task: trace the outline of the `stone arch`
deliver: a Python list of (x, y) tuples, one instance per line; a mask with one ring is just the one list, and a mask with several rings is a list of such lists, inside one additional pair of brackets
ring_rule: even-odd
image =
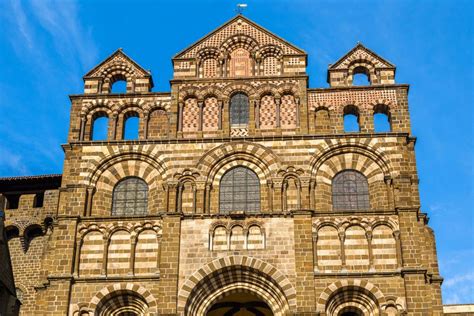
[(363, 59), (358, 59), (353, 61), (348, 65), (347, 76), (346, 81), (347, 79), (347, 84), (352, 85), (353, 83), (354, 72), (358, 70), (359, 69), (363, 69), (366, 74), (371, 85), (373, 84), (377, 84), (378, 80), (376, 72), (376, 67), (375, 67), (373, 62), (369, 60)]
[(254, 86), (253, 88), (250, 84), (244, 83), (232, 83), (228, 85), (221, 91), (223, 91), (223, 95), (226, 99), (230, 99), (234, 94), (241, 92), (247, 94), (250, 100), (251, 99), (255, 99), (256, 96)]
[(255, 96), (259, 99), (266, 95), (271, 95), (276, 98), (280, 98), (281, 96), (278, 90), (278, 87), (274, 84), (266, 83), (259, 87), (255, 92)]
[(310, 159), (311, 177), (316, 181), (315, 194), (323, 198), (318, 201), (316, 206), (323, 209), (333, 209), (333, 195), (332, 186), (334, 177), (340, 172), (344, 170), (355, 170), (364, 176), (367, 180), (369, 196), (369, 205), (370, 209), (387, 210), (390, 206), (390, 189), (385, 181), (390, 175), (390, 171), (385, 156), (379, 152), (377, 148), (372, 147), (369, 143), (361, 144), (336, 144), (324, 149), (321, 147), (315, 156)]
[[(205, 312), (215, 300), (233, 291), (249, 290), (267, 302), (276, 316), (285, 315), (292, 309), (296, 309), (296, 292), (293, 286), (285, 275), (273, 266), (259, 259), (243, 256), (229, 256), (214, 260), (202, 267), (185, 280), (178, 292), (178, 312), (187, 315), (205, 315)], [(232, 276), (236, 276), (242, 281), (237, 284), (227, 281), (232, 280)]]
[(251, 53), (255, 53), (258, 49), (259, 45), (257, 41), (253, 38), (247, 35), (241, 34), (237, 34), (229, 37), (221, 43), (220, 49), (229, 53), (235, 49), (238, 48), (243, 48), (247, 50)]
[[(208, 182), (213, 182), (218, 171), (225, 165), (233, 161), (247, 161), (259, 167), (260, 173), (254, 170), (262, 181), (262, 179), (268, 179), (280, 169), (280, 162), (278, 157), (269, 149), (261, 145), (248, 142), (236, 142), (221, 145), (212, 149), (203, 155), (196, 165), (196, 169), (199, 170), (200, 174), (206, 176)], [(224, 172), (220, 172), (221, 176)]]
[(138, 161), (143, 162), (148, 164), (158, 171), (161, 176), (163, 180), (167, 178), (167, 173), (166, 162), (163, 158), (156, 156), (150, 155), (146, 153), (128, 152), (123, 152), (123, 153), (112, 155), (103, 159), (103, 160), (97, 163), (96, 166), (86, 179), (86, 183), (94, 187), (98, 180), (103, 173), (111, 168), (115, 165), (119, 163), (131, 161)]
[(268, 57), (268, 56), (272, 56), (277, 58), (280, 59), (283, 57), (283, 53), (282, 49), (278, 46), (271, 44), (267, 44), (269, 45), (265, 45), (259, 49), (257, 53), (262, 59)]
[(191, 87), (186, 87), (179, 90), (178, 96), (178, 100), (179, 102), (183, 102), (187, 99), (190, 98), (194, 98), (198, 99), (199, 91), (200, 90), (199, 88), (194, 86), (189, 86)]
[(196, 92), (197, 94), (198, 99), (203, 100), (209, 97), (215, 97), (220, 100), (221, 100), (224, 98), (223, 91), (219, 88), (215, 86), (209, 86), (211, 87), (207, 87)]
[[(372, 298), (377, 308), (377, 314), (369, 314), (372, 315), (379, 315), (378, 312), (381, 306), (387, 303), (385, 297), (378, 287), (369, 281), (356, 279), (350, 279), (348, 280), (339, 280), (329, 285), (321, 294), (317, 301), (317, 312), (322, 313), (327, 313), (324, 315), (332, 316), (336, 316), (338, 315), (336, 310), (337, 306), (328, 306), (337, 294), (345, 290), (349, 290), (348, 294), (353, 293), (362, 293)], [(351, 295), (343, 295), (342, 299), (349, 297)], [(344, 303), (344, 301), (336, 301), (336, 303)], [(335, 310), (327, 310), (332, 308)]]
[(310, 163), (311, 173), (312, 177), (316, 177), (318, 172), (325, 163), (334, 156), (343, 155), (348, 153), (355, 154), (366, 157), (378, 166), (384, 177), (385, 176), (390, 176), (390, 169), (388, 163), (388, 157), (379, 148), (371, 146), (367, 143), (360, 143), (352, 144), (340, 142), (332, 145), (326, 144), (318, 147), (315, 155), (311, 158)]
[(294, 96), (296, 98), (298, 95), (298, 90), (297, 85), (288, 83), (287, 83), (280, 85), (278, 88), (278, 93), (281, 95), (290, 94)]
[(157, 316), (157, 302), (153, 295), (144, 287), (140, 285), (132, 283), (117, 283), (110, 285), (103, 288), (91, 299), (88, 305), (88, 309), (93, 312), (97, 312), (97, 307), (102, 300), (107, 297), (111, 297), (109, 295), (117, 291), (128, 291), (136, 293), (140, 295), (148, 305), (148, 310), (149, 316)]
[(100, 214), (108, 216), (112, 206), (112, 196), (115, 185), (121, 180), (127, 177), (137, 177), (142, 179), (148, 184), (148, 210), (157, 210), (158, 207), (164, 205), (163, 201), (164, 197), (163, 189), (160, 185), (164, 180), (164, 169), (161, 163), (155, 159), (143, 154), (133, 153), (129, 153), (116, 156), (106, 159), (96, 167), (94, 171), (92, 172), (88, 181), (90, 187), (95, 189), (91, 207), (94, 213), (99, 212)]

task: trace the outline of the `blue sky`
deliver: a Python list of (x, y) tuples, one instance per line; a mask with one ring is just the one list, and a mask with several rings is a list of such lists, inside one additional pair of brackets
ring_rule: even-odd
[[(473, 64), (473, 23), (474, 1), (343, 1), (329, 0), (307, 1), (266, 1), (248, 0), (244, 15), (305, 50), (309, 56), (310, 87), (327, 87), (326, 78), (327, 65), (337, 60), (359, 41), (397, 66), (396, 82), (411, 84), (409, 97), (413, 135), (418, 137), (416, 148), (423, 211), (429, 213), (430, 223), (436, 233), (441, 272), (445, 280), (443, 287), (443, 303), (474, 303), (473, 181), (474, 177), (473, 112), (471, 108), (474, 103)], [(120, 47), (146, 69), (151, 69), (155, 85), (154, 91), (169, 91), (172, 56), (234, 16), (236, 0), (170, 1), (58, 1), (38, 0), (34, 1), (2, 0), (0, 6), (0, 176), (61, 173), (63, 156), (60, 145), (66, 142), (70, 106), (68, 95), (81, 93), (83, 88), (82, 76), (116, 49)]]

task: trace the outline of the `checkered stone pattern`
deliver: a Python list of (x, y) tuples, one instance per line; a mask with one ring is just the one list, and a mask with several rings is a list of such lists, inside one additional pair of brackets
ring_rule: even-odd
[(199, 121), (199, 114), (200, 112), (197, 100), (196, 98), (190, 98), (185, 101), (185, 102), (183, 110), (182, 128), (183, 132), (193, 132), (198, 131)]
[(281, 128), (283, 128), (292, 129), (297, 127), (297, 106), (294, 97), (291, 95), (284, 95), (281, 99), (280, 112), (280, 116)]
[(276, 105), (274, 99), (274, 97), (270, 95), (267, 95), (262, 97), (260, 104), (259, 118), (260, 122), (260, 128), (263, 129), (271, 129), (276, 128)]
[(327, 104), (336, 107), (343, 107), (350, 104), (355, 104), (362, 108), (367, 107), (367, 108), (372, 107), (372, 103), (376, 100), (387, 100), (396, 106), (397, 102), (396, 89), (385, 89), (383, 90), (365, 90), (361, 91), (355, 90), (329, 91), (322, 93), (308, 92), (308, 106), (310, 111), (314, 111), (318, 106), (320, 104)]
[(204, 60), (202, 64), (202, 76), (205, 78), (213, 78), (217, 77), (218, 61), (214, 58), (208, 58)]
[(280, 71), (277, 58), (273, 56), (268, 56), (270, 57), (266, 57), (263, 61), (263, 75), (265, 76), (278, 75), (280, 74)]
[(203, 131), (214, 131), (218, 130), (219, 124), (219, 107), (217, 98), (213, 97), (211, 97), (206, 99), (204, 103), (203, 114)]

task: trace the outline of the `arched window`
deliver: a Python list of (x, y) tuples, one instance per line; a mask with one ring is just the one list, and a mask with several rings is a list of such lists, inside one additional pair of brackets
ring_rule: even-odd
[(391, 125), (390, 112), (388, 106), (387, 106), (383, 104), (379, 104), (374, 107), (374, 131), (378, 133), (381, 132), (390, 132), (391, 130)]
[(352, 85), (355, 86), (364, 86), (369, 85), (371, 84), (370, 79), (370, 74), (367, 68), (363, 67), (356, 67), (353, 72), (352, 77)]
[(117, 81), (113, 83), (111, 89), (111, 93), (125, 93), (127, 92), (126, 88), (127, 82), (124, 80), (117, 80)]
[(369, 197), (368, 182), (364, 175), (354, 170), (344, 170), (335, 176), (332, 181), (332, 190), (333, 206), (334, 210), (366, 210), (370, 208), (369, 203)]
[(148, 190), (148, 186), (144, 180), (136, 177), (129, 177), (118, 182), (113, 191), (112, 216), (122, 216), (145, 215), (147, 214)]
[(352, 105), (351, 105), (344, 107), (343, 119), (344, 117), (344, 132), (358, 132), (360, 131), (359, 120), (359, 111), (357, 107)]
[(124, 115), (123, 135), (123, 139), (126, 140), (137, 140), (139, 137), (139, 118), (138, 113), (134, 112), (129, 112)]
[(103, 112), (100, 112), (95, 114), (92, 121), (91, 134), (91, 140), (107, 140), (108, 136), (107, 134), (108, 132), (108, 118), (107, 114)]
[(249, 115), (249, 100), (247, 95), (243, 93), (236, 93), (231, 97), (230, 104), (230, 122), (231, 126), (237, 126), (248, 125)]
[(233, 211), (260, 212), (260, 185), (258, 176), (251, 170), (245, 167), (238, 166), (226, 172), (220, 182), (220, 212), (224, 214)]

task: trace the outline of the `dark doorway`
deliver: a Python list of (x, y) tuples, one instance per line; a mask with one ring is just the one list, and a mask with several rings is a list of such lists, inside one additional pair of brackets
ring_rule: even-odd
[(206, 316), (272, 316), (274, 315), (272, 311), (268, 305), (255, 295), (251, 293), (235, 293), (230, 295), (226, 296), (215, 302), (209, 310)]

